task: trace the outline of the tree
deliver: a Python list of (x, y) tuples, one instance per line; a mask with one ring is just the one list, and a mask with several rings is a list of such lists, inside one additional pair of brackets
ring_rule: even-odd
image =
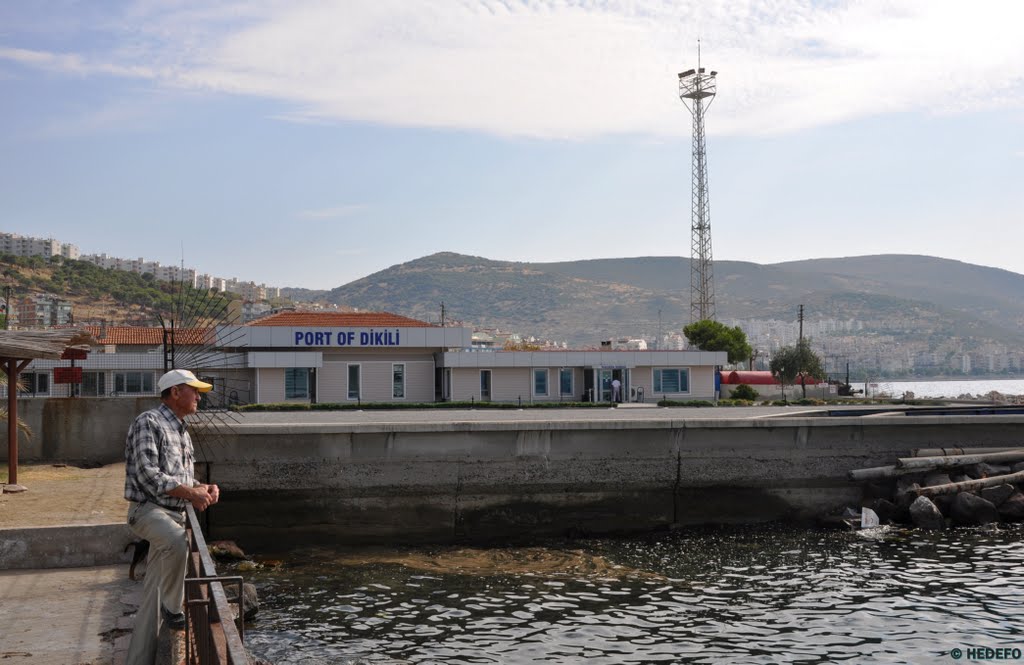
[(542, 348), (540, 345), (528, 342), (524, 340), (516, 341), (512, 339), (507, 339), (503, 346), (503, 350), (508, 351), (538, 351)]
[(824, 370), (822, 360), (810, 347), (809, 340), (800, 340), (795, 346), (784, 347), (775, 353), (770, 362), (770, 369), (773, 375), (778, 376), (784, 388), (786, 383), (794, 383), (800, 376), (803, 392), (803, 397), (806, 397), (806, 378), (820, 378), (824, 376)]
[(703, 351), (726, 351), (728, 355), (728, 363), (735, 364), (749, 360), (752, 354), (752, 349), (747, 340), (745, 333), (737, 326), (731, 328), (713, 320), (703, 320), (686, 325), (682, 331), (692, 345)]

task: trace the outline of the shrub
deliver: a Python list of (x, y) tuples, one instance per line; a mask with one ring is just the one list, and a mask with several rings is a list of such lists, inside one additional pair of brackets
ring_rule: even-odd
[(752, 402), (757, 400), (760, 394), (748, 384), (740, 384), (731, 390), (730, 397), (731, 399), (740, 400), (744, 400)]

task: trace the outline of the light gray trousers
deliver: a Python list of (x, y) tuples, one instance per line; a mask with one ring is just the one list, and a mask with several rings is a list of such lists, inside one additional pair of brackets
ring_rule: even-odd
[(188, 557), (188, 548), (184, 525), (186, 515), (165, 509), (153, 503), (136, 503), (132, 502), (128, 512), (129, 529), (138, 537), (149, 541), (150, 547), (145, 572), (143, 595), (136, 617), (126, 662), (129, 665), (151, 665), (155, 662), (159, 631), (163, 621), (160, 610), (161, 605), (172, 613), (182, 612), (184, 591), (184, 581)]

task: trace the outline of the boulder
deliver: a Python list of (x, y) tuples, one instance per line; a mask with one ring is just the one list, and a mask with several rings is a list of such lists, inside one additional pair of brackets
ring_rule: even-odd
[(930, 497), (932, 501), (944, 516), (948, 517), (956, 495), (948, 494), (947, 494)]
[(1011, 465), (1011, 472), (1014, 473), (1024, 471), (1024, 461), (1020, 461)]
[(977, 463), (963, 467), (963, 471), (972, 479), (980, 479), (988, 476), (986, 468), (988, 466), (981, 463)]
[(237, 544), (232, 541), (224, 541), (208, 542), (208, 549), (211, 555), (219, 559), (226, 559), (243, 560), (248, 559), (246, 555)]
[(898, 495), (915, 490), (920, 487), (920, 485), (923, 475), (916, 473), (899, 476), (896, 482), (896, 494)]
[[(916, 491), (905, 491), (896, 494), (893, 501), (897, 509), (897, 514), (896, 518), (899, 523), (912, 523), (912, 519), (910, 514), (909, 509), (917, 497)], [(911, 486), (916, 490), (920, 487), (915, 483)]]
[(1016, 492), (1000, 504), (997, 509), (1000, 515), (1004, 520), (1011, 521), (1020, 521), (1024, 520), (1024, 494)]
[(988, 487), (981, 489), (980, 494), (983, 498), (989, 501), (994, 505), (998, 507), (1000, 505), (1016, 491), (1015, 486), (1008, 484), (1004, 484), (996, 486)]
[(956, 495), (949, 514), (955, 524), (965, 526), (978, 526), (999, 521), (999, 514), (995, 504), (977, 495), (967, 492), (961, 492)]
[[(243, 583), (242, 590), (242, 605), (243, 617), (246, 621), (251, 620), (255, 617), (259, 609), (259, 604), (256, 587), (250, 583)], [(225, 584), (224, 589), (228, 600), (233, 603), (237, 601), (238, 592), (236, 584)]]
[(951, 481), (955, 483), (963, 482), (968, 481), (973, 479), (966, 474), (959, 472), (950, 474)]
[(909, 509), (912, 521), (914, 525), (920, 528), (938, 530), (943, 529), (945, 525), (945, 520), (938, 508), (928, 497), (920, 496), (914, 500)]
[(964, 470), (971, 478), (976, 479), (986, 478), (1009, 474), (1012, 471), (1010, 465), (982, 463), (965, 466)]
[(931, 487), (951, 483), (952, 481), (948, 474), (940, 472), (933, 472), (926, 475), (921, 485), (925, 487)]
[(896, 504), (884, 498), (877, 498), (869, 506), (877, 515), (881, 524), (889, 524), (900, 521), (900, 510)]

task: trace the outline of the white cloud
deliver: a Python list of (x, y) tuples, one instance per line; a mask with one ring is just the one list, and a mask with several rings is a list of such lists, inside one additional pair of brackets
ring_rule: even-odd
[(80, 75), (99, 74), (157, 79), (171, 87), (218, 91), (281, 100), (289, 107), (282, 117), (470, 130), (504, 135), (575, 139), (618, 133), (684, 137), (690, 130), (689, 115), (677, 97), (676, 72), (694, 66), (696, 37), (702, 37), (704, 65), (719, 71), (719, 93), (708, 121), (708, 133), (760, 134), (782, 132), (887, 112), (956, 112), (1024, 106), (1024, 44), (1017, 27), (1024, 22), (1024, 4), (1013, 0), (917, 0), (820, 3), (807, 0), (709, 2), (705, 0), (614, 0), (596, 5), (537, 0), (508, 3), (497, 0), (372, 0), (326, 3), (307, 0), (226, 3), (154, 2), (138, 3), (122, 20), (118, 50), (86, 56), (2, 48), (0, 59)]
[(122, 65), (99, 61), (91, 61), (77, 54), (60, 54), (27, 49), (0, 47), (0, 60), (6, 60), (33, 67), (68, 74), (85, 76), (99, 74), (135, 78), (154, 78), (157, 74), (146, 66)]

